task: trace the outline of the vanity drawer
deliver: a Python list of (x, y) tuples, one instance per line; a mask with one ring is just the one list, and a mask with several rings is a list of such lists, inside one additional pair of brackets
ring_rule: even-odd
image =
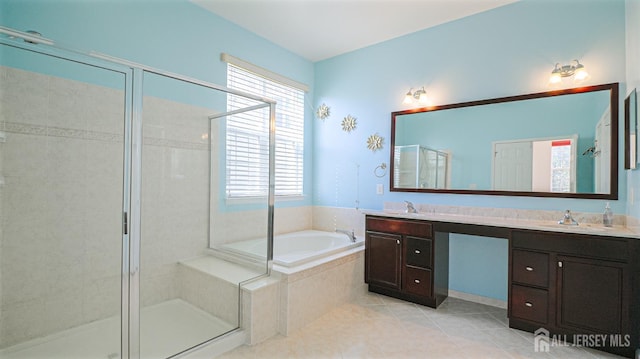
[(428, 239), (424, 239), (413, 237), (406, 237), (406, 264), (412, 266), (427, 268), (431, 268), (431, 256), (432, 240)]
[(366, 229), (372, 231), (387, 232), (426, 238), (432, 238), (432, 227), (430, 223), (422, 221), (414, 221), (367, 217), (366, 220)]
[(431, 285), (432, 279), (432, 274), (431, 270), (412, 267), (406, 265), (405, 269), (404, 286), (404, 290), (408, 293), (425, 297), (431, 297), (432, 295)]
[(519, 283), (543, 287), (548, 287), (549, 275), (549, 254), (513, 249), (512, 252), (512, 280)]
[(511, 244), (513, 248), (528, 249), (585, 257), (613, 260), (623, 262), (628, 262), (630, 258), (630, 239), (624, 238), (564, 233), (551, 233), (545, 232), (513, 230), (511, 237)]
[(548, 290), (539, 289), (516, 285), (512, 285), (511, 290), (511, 315), (518, 318), (533, 321), (540, 323), (547, 323), (548, 303)]

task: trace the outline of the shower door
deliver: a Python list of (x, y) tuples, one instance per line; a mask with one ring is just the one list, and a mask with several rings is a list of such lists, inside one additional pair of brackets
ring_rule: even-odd
[(127, 87), (127, 70), (118, 71), (97, 65), (66, 59), (51, 47), (27, 43), (18, 39), (5, 39), (0, 49), (0, 358), (121, 358), (121, 347), (128, 345), (121, 335), (122, 311), (126, 306), (127, 274), (126, 246), (127, 237), (123, 232), (123, 214), (128, 207), (125, 155), (128, 99), (125, 95)]
[[(226, 146), (226, 123), (232, 116), (264, 117), (268, 119), (272, 109), (268, 102), (242, 97), (246, 102), (237, 111), (228, 111), (227, 102), (229, 94), (223, 89), (191, 79), (145, 70), (140, 78), (135, 77), (135, 84), (142, 83), (141, 128), (140, 239), (140, 261), (139, 294), (131, 296), (139, 298), (139, 358), (165, 358), (181, 353), (240, 327), (241, 283), (267, 273), (266, 262), (248, 264), (219, 257), (208, 247), (212, 237), (225, 241), (253, 238), (268, 238), (271, 195), (256, 199), (249, 205), (231, 207), (225, 196), (225, 184), (229, 174), (225, 175), (225, 157), (229, 156)], [(260, 135), (270, 139), (270, 127), (269, 120)], [(263, 170), (267, 177), (273, 172), (268, 165)], [(268, 145), (264, 152), (268, 159), (270, 152)], [(266, 242), (263, 257), (268, 258)]]
[(141, 204), (139, 306), (140, 358), (165, 358), (182, 352), (238, 327), (239, 291), (237, 284), (228, 283), (220, 279), (221, 268), (204, 269), (210, 267), (207, 257), (200, 259), (208, 246), (210, 185), (219, 179), (211, 176), (212, 159), (218, 156), (219, 133), (215, 125), (212, 129), (208, 116), (226, 106), (224, 93), (192, 82), (160, 74), (144, 71), (142, 78), (142, 103)]

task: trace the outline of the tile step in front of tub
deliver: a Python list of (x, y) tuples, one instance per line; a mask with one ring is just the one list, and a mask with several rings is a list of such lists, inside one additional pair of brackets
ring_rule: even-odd
[(235, 285), (260, 276), (266, 273), (266, 269), (262, 271), (249, 267), (227, 261), (226, 260), (209, 255), (205, 255), (203, 256), (179, 262), (180, 265), (190, 269), (218, 278)]

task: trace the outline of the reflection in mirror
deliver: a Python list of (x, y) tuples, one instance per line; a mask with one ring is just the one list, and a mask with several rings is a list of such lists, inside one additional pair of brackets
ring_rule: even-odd
[(448, 162), (450, 157), (448, 153), (444, 151), (440, 151), (417, 145), (408, 145), (404, 146), (396, 146), (394, 160), (394, 186), (400, 188), (449, 188), (450, 184), (448, 181)]
[(392, 113), (391, 191), (460, 193), (613, 199), (617, 197), (617, 99), (618, 83), (604, 85), (440, 106)]

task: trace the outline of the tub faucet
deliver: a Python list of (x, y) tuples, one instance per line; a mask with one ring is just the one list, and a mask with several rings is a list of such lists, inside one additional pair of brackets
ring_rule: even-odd
[(354, 230), (348, 231), (349, 230), (336, 229), (335, 232), (337, 233), (341, 233), (345, 234), (350, 238), (351, 242), (353, 242), (355, 243), (357, 238), (354, 233)]
[(406, 205), (405, 213), (417, 213), (417, 212), (412, 202), (408, 201), (404, 201)]
[(578, 225), (578, 223), (572, 216), (570, 210), (566, 210), (564, 214), (562, 219), (559, 222), (558, 220), (558, 224), (569, 225)]

